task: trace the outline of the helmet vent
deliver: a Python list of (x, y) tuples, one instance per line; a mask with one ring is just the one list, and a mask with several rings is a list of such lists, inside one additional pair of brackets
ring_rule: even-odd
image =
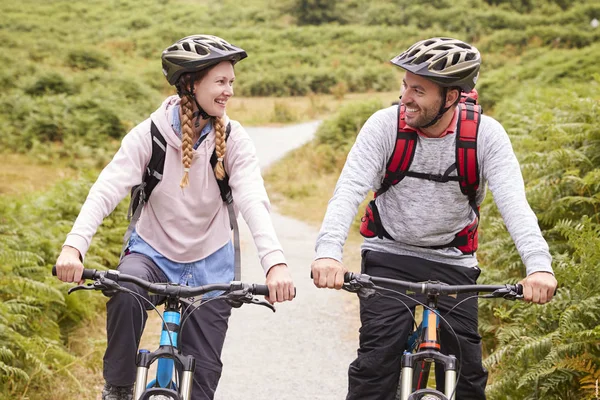
[(460, 59), (460, 54), (456, 53), (455, 53), (452, 58), (452, 60), (451, 65), (455, 65), (459, 63)]
[(433, 66), (431, 66), (433, 70), (438, 71), (443, 71), (446, 67), (446, 59), (442, 59), (431, 65)]
[(407, 55), (409, 56), (407, 57), (412, 57), (416, 56), (419, 52), (419, 49), (415, 49)]
[(191, 52), (191, 50), (190, 46), (188, 42), (184, 42), (183, 41), (182, 46), (184, 49), (185, 50), (189, 52), (190, 50)]
[(424, 54), (416, 60), (414, 61), (417, 63), (421, 63), (429, 61), (434, 55), (435, 54)]
[(476, 58), (476, 54), (469, 52), (471, 53), (467, 53), (466, 57), (466, 61), (470, 61)]
[(195, 46), (196, 53), (200, 55), (208, 55), (209, 53), (206, 48), (197, 44)]

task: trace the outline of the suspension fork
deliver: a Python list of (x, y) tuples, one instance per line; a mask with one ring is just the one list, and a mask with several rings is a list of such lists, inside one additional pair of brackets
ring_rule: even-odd
[[(421, 325), (421, 339), (416, 352), (405, 351), (402, 358), (402, 363), (400, 387), (400, 400), (407, 400), (411, 393), (415, 390), (425, 388), (428, 380), (430, 366), (435, 364), (436, 362), (444, 365), (445, 375), (445, 380), (444, 391), (447, 396), (453, 395), (448, 400), (455, 400), (455, 395), (454, 390), (457, 377), (457, 368), (456, 357), (452, 355), (446, 356), (440, 352), (439, 331), (440, 321), (439, 312), (437, 308), (437, 298), (433, 295), (428, 295), (428, 307), (424, 307), (423, 312), (423, 317)], [(419, 376), (414, 376), (414, 366), (421, 362), (421, 367), (419, 370)]]
[(181, 394), (180, 399), (187, 400), (191, 399), (191, 394), (193, 383), (193, 376), (195, 368), (195, 359), (191, 356), (185, 356), (180, 353), (178, 344), (180, 328), (181, 312), (181, 306), (178, 300), (167, 298), (163, 315), (164, 322), (162, 325), (162, 331), (158, 349), (151, 353), (146, 350), (140, 349), (138, 355), (136, 381), (134, 395), (134, 399), (139, 399), (147, 386), (148, 378), (148, 371), (151, 364), (157, 359), (157, 377), (149, 386), (168, 389), (176, 389), (173, 380), (173, 373), (176, 359), (181, 369), (181, 382), (179, 382), (179, 390)]

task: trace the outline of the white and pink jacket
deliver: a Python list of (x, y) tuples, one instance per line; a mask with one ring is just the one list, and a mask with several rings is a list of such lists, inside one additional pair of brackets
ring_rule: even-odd
[[(64, 244), (78, 249), (83, 257), (89, 248), (92, 238), (102, 221), (130, 191), (132, 187), (142, 182), (143, 173), (151, 157), (152, 149), (150, 129), (152, 120), (166, 140), (167, 146), (162, 180), (154, 189), (137, 222), (136, 231), (142, 239), (167, 258), (175, 262), (188, 263), (205, 258), (226, 244), (232, 238), (227, 208), (222, 200), (210, 161), (215, 145), (214, 128), (193, 154), (193, 159), (189, 174), (190, 179), (189, 186), (182, 190), (179, 186), (183, 173), (181, 141), (171, 127), (171, 108), (180, 102), (178, 96), (170, 96), (150, 117), (130, 131), (123, 139), (120, 148), (110, 163), (105, 167), (92, 187), (76, 221)], [(253, 236), (261, 263), (266, 273), (274, 265), (285, 262), (282, 248), (276, 236), (270, 216), (270, 203), (265, 189), (253, 143), (244, 128), (236, 121), (232, 121), (226, 116), (226, 123), (231, 122), (231, 129), (224, 161), (237, 212), (241, 212)]]

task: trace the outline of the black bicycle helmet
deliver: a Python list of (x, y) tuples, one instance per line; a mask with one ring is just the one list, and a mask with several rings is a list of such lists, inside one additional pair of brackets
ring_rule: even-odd
[(179, 79), (182, 74), (199, 71), (223, 61), (231, 61), (235, 63), (247, 57), (247, 53), (243, 49), (239, 48), (216, 36), (208, 35), (192, 35), (179, 40), (162, 52), (162, 66), (163, 72), (169, 84), (177, 86)]
[(441, 37), (419, 41), (408, 49), (391, 60), (393, 64), (413, 73), (426, 78), (444, 87), (460, 87), (463, 92), (470, 92), (475, 86), (479, 73), (481, 62), (480, 53), (475, 47), (456, 39)]

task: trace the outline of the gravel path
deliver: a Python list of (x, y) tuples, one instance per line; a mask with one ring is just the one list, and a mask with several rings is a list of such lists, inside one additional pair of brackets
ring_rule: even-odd
[[(292, 272), (297, 291), (297, 297), (294, 301), (276, 305), (277, 312), (273, 313), (264, 307), (244, 306), (233, 311), (223, 354), (224, 369), (215, 400), (271, 400), (317, 400), (344, 399), (346, 394), (348, 365), (355, 356), (358, 332), (357, 307), (354, 296), (348, 293), (315, 288), (310, 277), (310, 266), (314, 253), (314, 243), (318, 230), (302, 222), (273, 213), (274, 224)], [(266, 167), (286, 152), (310, 140), (318, 125), (318, 121), (284, 128), (247, 128), (254, 141), (262, 167)], [(240, 228), (242, 252), (242, 280), (264, 283), (264, 274), (259, 264), (252, 238), (245, 223), (240, 219)]]

